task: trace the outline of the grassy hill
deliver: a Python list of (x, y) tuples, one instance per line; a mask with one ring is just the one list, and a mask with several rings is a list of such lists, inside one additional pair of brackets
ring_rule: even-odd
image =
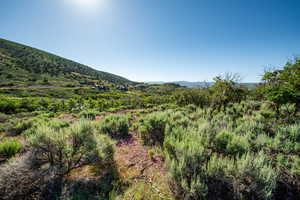
[(0, 38), (0, 79), (1, 81), (0, 86), (19, 86), (42, 85), (65, 86), (78, 86), (88, 84), (93, 85), (93, 83), (113, 84), (124, 85), (129, 85), (135, 83), (127, 79), (107, 72), (98, 71), (92, 68), (70, 60), (45, 52), (31, 47), (6, 40)]

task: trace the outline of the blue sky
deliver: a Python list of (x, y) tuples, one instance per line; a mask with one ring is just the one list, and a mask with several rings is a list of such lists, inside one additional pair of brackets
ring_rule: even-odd
[(225, 72), (235, 72), (240, 74), (245, 82), (259, 81), (265, 67), (281, 66), (295, 55), (300, 55), (300, 0), (294, 0), (10, 0), (0, 2), (0, 37), (32, 46), (88, 65), (97, 69), (121, 75), (135, 81), (173, 81), (177, 80), (198, 81), (210, 81), (215, 76)]

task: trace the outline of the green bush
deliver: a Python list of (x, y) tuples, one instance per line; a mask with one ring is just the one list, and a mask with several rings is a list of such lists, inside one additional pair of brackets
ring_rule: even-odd
[(28, 129), (30, 129), (32, 127), (35, 120), (36, 119), (26, 119), (28, 120), (23, 120), (18, 122), (15, 127), (14, 129), (14, 133), (16, 134), (20, 134)]
[[(244, 131), (240, 128), (236, 131), (233, 125), (228, 125), (224, 126), (225, 123), (232, 122), (231, 118), (221, 113), (210, 121), (203, 119), (203, 112), (199, 117), (197, 121), (192, 114), (194, 122), (184, 123), (180, 123), (181, 120), (185, 121), (183, 116), (178, 113), (173, 113), (165, 129), (164, 151), (167, 165), (171, 176), (175, 183), (176, 189), (175, 189), (179, 199), (212, 199), (221, 198), (228, 199), (232, 198), (239, 199), (267, 199), (271, 198), (275, 191), (278, 174), (272, 167), (266, 156), (263, 152), (256, 154), (251, 152), (249, 141), (252, 128)], [(261, 146), (267, 146), (272, 138), (267, 137), (266, 140), (261, 142)], [(254, 139), (259, 137), (264, 134), (257, 133), (258, 137), (254, 134)], [(262, 148), (258, 145), (256, 151)]]
[(148, 115), (144, 118), (141, 123), (139, 130), (139, 132), (144, 143), (144, 144), (151, 145), (159, 144), (162, 145), (164, 141), (165, 133), (165, 129), (168, 119), (167, 113), (163, 112), (159, 112)]
[(278, 128), (272, 144), (272, 148), (276, 150), (280, 150), (285, 152), (288, 153), (294, 153), (298, 152), (299, 148), (300, 138), (300, 128), (299, 124), (289, 126), (281, 127)]
[(268, 129), (268, 124), (266, 123), (261, 122), (260, 120), (256, 120), (252, 118), (242, 118), (237, 125), (237, 127), (234, 131), (240, 135), (244, 135), (248, 133), (250, 133), (253, 139), (257, 137), (258, 135), (266, 133)]
[(105, 117), (101, 122), (99, 128), (100, 128), (100, 132), (106, 134), (110, 135), (112, 137), (124, 137), (128, 136), (129, 130), (129, 122), (127, 117), (123, 115), (116, 115), (112, 114)]
[(1, 155), (5, 157), (9, 158), (15, 155), (16, 153), (20, 152), (22, 148), (22, 144), (15, 139), (4, 139), (0, 144), (0, 155)]
[(207, 194), (208, 190), (207, 181), (207, 176), (205, 167), (210, 156), (210, 144), (211, 136), (215, 133), (206, 121), (196, 126), (190, 126), (187, 128), (182, 127), (179, 125), (168, 125), (166, 129), (166, 137), (164, 143), (164, 151), (166, 159), (166, 162), (169, 167), (169, 171), (172, 178), (175, 182), (177, 187), (176, 191), (182, 199), (199, 199), (204, 198)]
[(33, 120), (33, 124), (32, 124), (31, 128), (30, 128), (25, 131), (24, 130), (24, 135), (27, 136), (32, 135), (30, 134), (35, 134), (40, 126), (47, 126), (55, 130), (59, 130), (63, 128), (66, 128), (70, 126), (70, 123), (68, 121), (55, 119), (51, 120), (47, 118), (42, 117), (38, 118), (32, 119)]
[(85, 110), (79, 113), (80, 118), (82, 118), (94, 120), (99, 113), (98, 111), (92, 110)]
[(205, 197), (207, 193), (207, 185), (205, 181), (206, 177), (206, 173), (204, 168), (202, 167), (206, 165), (206, 162), (209, 156), (208, 152), (203, 146), (199, 145), (197, 140), (193, 141), (172, 141), (170, 140), (165, 144), (167, 163), (170, 169), (169, 170), (170, 174), (173, 179), (177, 184), (177, 192), (183, 195), (184, 199), (199, 199)]
[(300, 158), (298, 156), (294, 156), (293, 159), (292, 163), (292, 167), (291, 172), (294, 174), (298, 176), (300, 175)]
[(51, 120), (48, 122), (48, 126), (56, 130), (58, 130), (62, 128), (65, 128), (70, 126), (70, 123), (68, 121), (55, 119), (56, 120)]
[(4, 122), (9, 119), (9, 115), (7, 115), (3, 113), (0, 112), (0, 123), (3, 122)]
[(225, 152), (229, 143), (232, 141), (235, 136), (235, 134), (229, 131), (224, 130), (220, 132), (216, 135), (215, 142), (215, 146), (216, 144), (215, 148), (216, 148), (218, 152)]
[(269, 148), (273, 141), (273, 139), (269, 137), (265, 134), (261, 134), (259, 135), (253, 140), (251, 140), (251, 146), (253, 151), (259, 151), (263, 149), (264, 148)]
[(226, 150), (227, 153), (234, 155), (241, 155), (245, 153), (249, 150), (249, 145), (248, 140), (247, 138), (243, 136), (239, 136), (235, 135), (232, 139), (227, 145)]
[(216, 135), (215, 142), (215, 147), (219, 153), (225, 152), (229, 154), (235, 155), (240, 154), (240, 155), (244, 153), (248, 150), (249, 146), (248, 142), (246, 137), (242, 136), (239, 136), (234, 133), (229, 131), (223, 130)]
[(102, 161), (104, 165), (108, 162), (111, 163), (113, 154), (113, 144), (107, 136), (97, 134), (93, 125), (88, 121), (80, 121), (73, 124), (70, 128), (57, 130), (54, 129), (45, 125), (39, 126), (35, 134), (30, 135), (28, 139), (35, 159), (38, 161), (48, 162), (51, 167), (55, 167), (57, 169), (56, 173), (59, 175), (63, 175), (67, 173), (71, 170), (84, 165), (98, 161)]
[(276, 187), (278, 177), (278, 173), (272, 167), (267, 157), (262, 151), (257, 154), (246, 154), (234, 162), (233, 161), (227, 164), (227, 168), (225, 168), (225, 172), (227, 176), (232, 178), (232, 182), (234, 191), (234, 194), (237, 199), (271, 199), (271, 198)]

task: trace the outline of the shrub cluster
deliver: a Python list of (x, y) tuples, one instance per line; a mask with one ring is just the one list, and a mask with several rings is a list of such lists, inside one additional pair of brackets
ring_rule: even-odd
[(292, 196), (297, 198), (296, 189), (300, 184), (295, 177), (299, 177), (299, 140), (300, 130), (299, 123), (287, 124), (292, 121), (274, 121), (274, 114), (266, 115), (273, 112), (268, 103), (263, 104), (253, 101), (243, 101), (239, 103), (228, 104), (224, 110), (218, 111), (210, 108), (206, 109), (191, 109), (187, 107), (179, 111), (174, 110), (149, 114), (140, 121), (139, 131), (145, 144), (162, 146), (170, 175), (174, 182), (176, 194), (179, 199), (214, 199), (219, 198), (232, 199), (271, 199), (283, 190), (289, 191)]
[(141, 134), (141, 139), (143, 140), (144, 144), (151, 145), (159, 144), (162, 145), (164, 140), (165, 133), (165, 129), (167, 122), (167, 114), (163, 112), (156, 112), (158, 113), (151, 114), (146, 117), (143, 119), (139, 128), (140, 136)]
[(20, 152), (23, 147), (22, 144), (15, 139), (4, 139), (4, 140), (0, 142), (0, 155), (5, 157), (8, 158), (12, 157), (13, 156), (17, 153)]
[(98, 111), (92, 110), (84, 110), (79, 113), (80, 118), (82, 118), (94, 120), (99, 113)]
[(107, 134), (111, 136), (112, 137), (116, 137), (120, 138), (128, 136), (129, 128), (129, 121), (127, 117), (123, 115), (112, 114), (105, 117), (100, 123), (99, 128), (101, 133)]
[(88, 121), (83, 120), (73, 124), (70, 128), (62, 129), (57, 129), (45, 125), (39, 126), (35, 133), (30, 135), (28, 139), (30, 144), (31, 149), (37, 162), (45, 162), (49, 163), (51, 167), (57, 168), (57, 174), (65, 174), (75, 168), (97, 161), (101, 161), (105, 163), (112, 161), (113, 151), (112, 143), (107, 136), (97, 134), (94, 126)]

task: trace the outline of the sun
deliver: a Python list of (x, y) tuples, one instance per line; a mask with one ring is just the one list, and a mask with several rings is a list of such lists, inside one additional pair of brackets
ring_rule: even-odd
[(74, 8), (81, 13), (90, 15), (93, 14), (98, 14), (101, 12), (103, 12), (103, 10), (106, 5), (107, 4), (103, 2), (107, 2), (107, 0), (65, 0), (69, 5), (73, 5)]
[(91, 7), (96, 6), (99, 2), (101, 0), (73, 0), (74, 2), (75, 3), (80, 6), (84, 6)]

